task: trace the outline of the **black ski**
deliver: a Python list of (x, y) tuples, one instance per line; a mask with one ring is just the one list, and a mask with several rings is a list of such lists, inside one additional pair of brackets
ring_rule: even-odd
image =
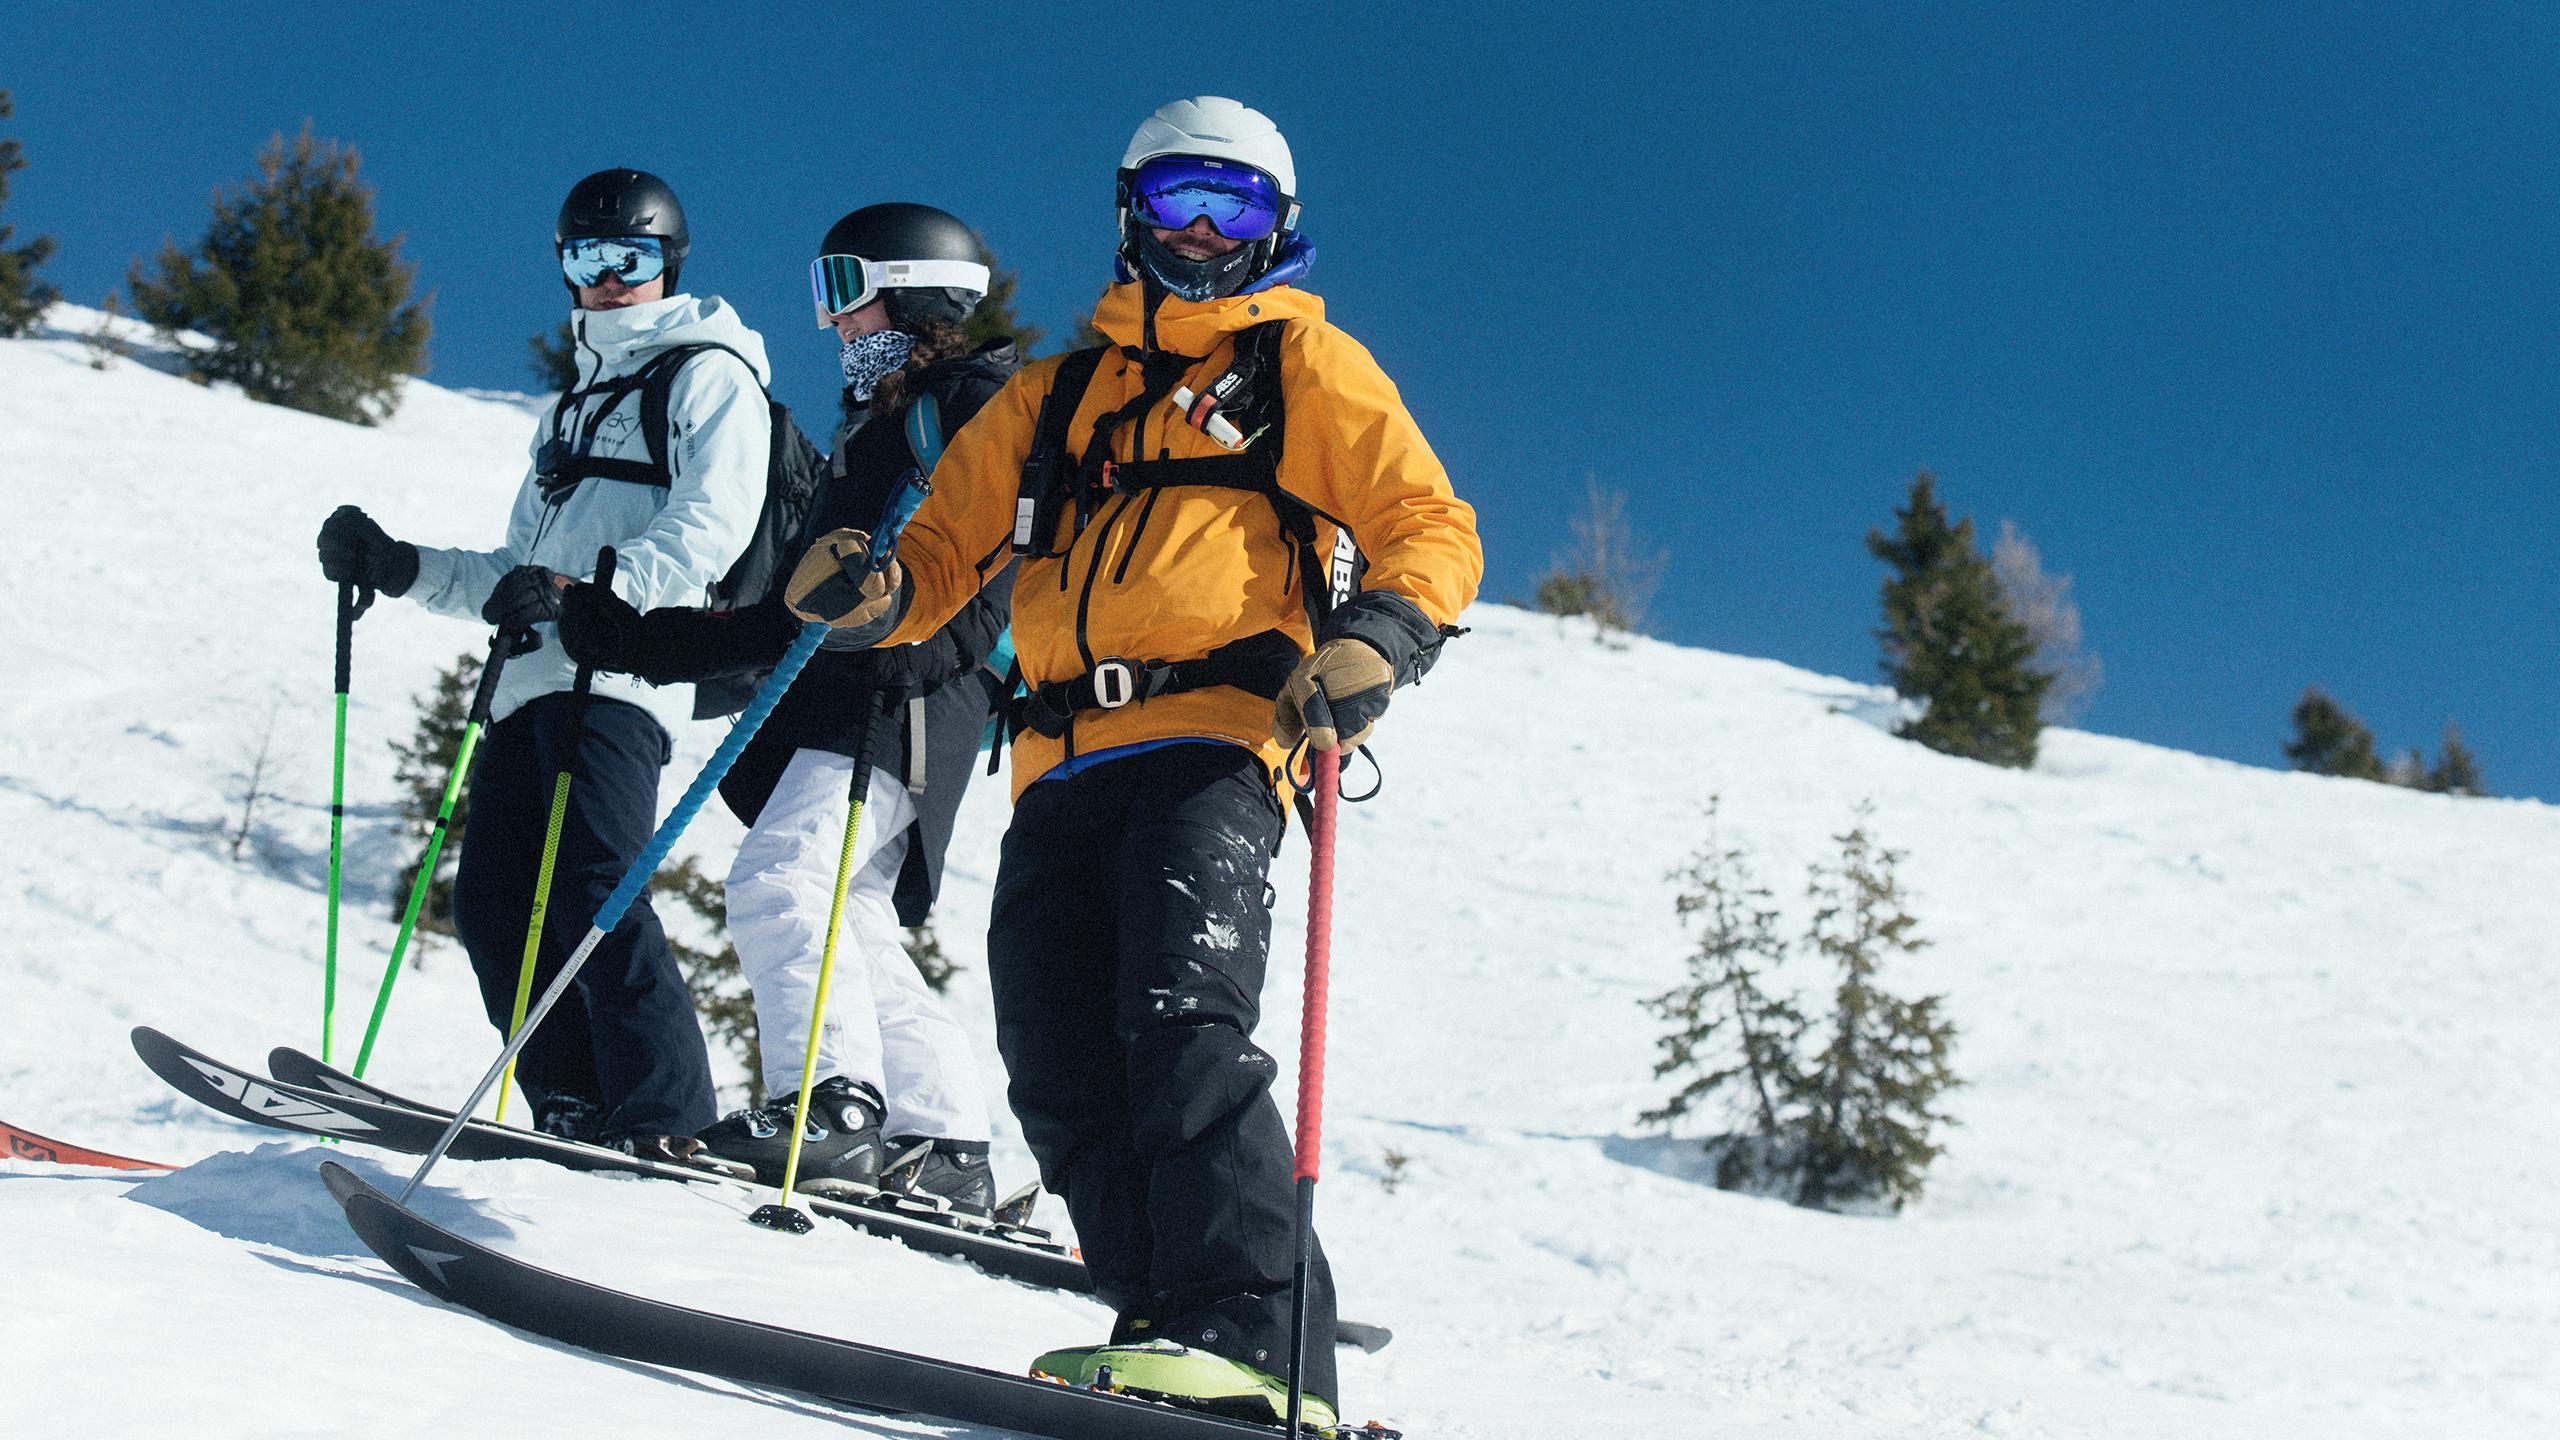
[[(234, 1119), (292, 1132), (359, 1142), (419, 1156), (431, 1149), (451, 1115), (305, 1088), (226, 1064), (145, 1025), (132, 1031), (133, 1045), (145, 1064), (180, 1093)], [(1061, 1247), (1039, 1246), (943, 1223), (804, 1195), (794, 1198), (811, 1211), (902, 1242), (918, 1250), (966, 1259), (994, 1275), (1076, 1293), (1091, 1293), (1092, 1280), (1082, 1264)], [(538, 1159), (570, 1168), (743, 1188), (770, 1195), (771, 1189), (706, 1171), (648, 1161), (610, 1149), (475, 1120), (464, 1126), (448, 1153), (457, 1160)]]
[[(368, 1098), (380, 1104), (400, 1106), (434, 1115), (442, 1122), (448, 1122), (452, 1111), (405, 1097), (347, 1073), (292, 1047), (277, 1047), (269, 1052), (269, 1074), (305, 1089), (356, 1098)], [(1375, 1354), (1394, 1339), (1390, 1327), (1346, 1319), (1336, 1319), (1336, 1344)], [(999, 1224), (1012, 1228), (1025, 1228), (1039, 1191), (1036, 1184), (1025, 1186), (996, 1207)], [(1072, 1286), (1078, 1293), (1089, 1293), (1090, 1285)], [(821, 1205), (830, 1204), (819, 1197), (807, 1197)], [(717, 1178), (687, 1174), (683, 1179)]]
[[(1006, 1429), (1050, 1440), (1272, 1440), (1281, 1430), (1122, 1395), (1097, 1392), (649, 1300), (540, 1269), (437, 1227), (331, 1161), (320, 1172), (360, 1239), (404, 1277), (441, 1300), (535, 1335), (618, 1358), (716, 1376), (737, 1383), (782, 1388), (840, 1403)], [(1396, 1432), (1368, 1426), (1336, 1432), (1348, 1440), (1389, 1440)]]

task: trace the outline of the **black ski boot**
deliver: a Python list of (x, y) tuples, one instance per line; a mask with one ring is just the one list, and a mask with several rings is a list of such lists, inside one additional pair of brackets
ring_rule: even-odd
[(551, 1094), (542, 1097), (534, 1103), (534, 1130), (552, 1137), (589, 1144), (601, 1143), (602, 1106), (596, 1101), (570, 1094)]
[(879, 1182), (884, 1193), (903, 1207), (936, 1214), (950, 1214), (983, 1221), (990, 1218), (997, 1198), (988, 1159), (988, 1143), (909, 1136), (891, 1140), (888, 1151), (894, 1158)]
[[(886, 1106), (874, 1088), (835, 1075), (814, 1086), (799, 1159), (798, 1188), (815, 1194), (868, 1198), (878, 1193), (883, 1151), (880, 1129)], [(751, 1167), (757, 1180), (778, 1187), (784, 1178), (797, 1092), (773, 1096), (763, 1106), (732, 1113), (698, 1134), (704, 1151), (696, 1163), (713, 1159)]]

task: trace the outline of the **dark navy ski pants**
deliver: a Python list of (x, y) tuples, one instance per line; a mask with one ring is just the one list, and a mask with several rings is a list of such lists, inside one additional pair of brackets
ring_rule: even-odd
[[(1120, 1312), (1122, 1338), (1162, 1336), (1285, 1375), (1295, 1252), (1293, 1144), (1270, 1092), (1277, 1064), (1253, 1043), (1270, 936), (1267, 875), (1285, 825), (1268, 773), (1256, 753), (1228, 743), (1189, 743), (1142, 752), (1027, 787), (1004, 841), (991, 918), (990, 976), (1011, 1104), (1050, 1190), (1066, 1200), (1100, 1298)], [(1319, 1249), (1311, 1277), (1306, 1375), (1311, 1392), (1335, 1398), (1333, 1281)]]
[[(455, 890), (456, 925), (479, 981), (488, 1017), (503, 1037), (510, 1022), (557, 773), (566, 765), (573, 775), (531, 995), (537, 1000), (597, 917), (602, 904), (655, 831), (659, 774), (670, 757), (670, 740), (655, 718), (637, 705), (599, 697), (589, 701), (582, 726), (574, 696), (559, 692), (535, 699), (488, 729), (478, 752)], [(600, 1105), (605, 1133), (691, 1135), (717, 1118), (706, 1044), (678, 965), (645, 890), (585, 963), (572, 986), (520, 1053), (516, 1075), (529, 1099), (568, 1094)]]

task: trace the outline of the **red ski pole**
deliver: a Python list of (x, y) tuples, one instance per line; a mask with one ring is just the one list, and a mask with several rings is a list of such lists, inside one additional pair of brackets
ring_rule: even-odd
[[(1340, 751), (1309, 751), (1311, 872), (1296, 1129), (1295, 1180), (1296, 1249), (1292, 1298), (1292, 1338), (1289, 1372), (1288, 1432), (1293, 1438), (1300, 1433), (1310, 1274), (1314, 1242), (1312, 1212), (1319, 1171), (1336, 817), (1339, 803)], [(1329, 708), (1319, 687), (1308, 703), (1310, 723), (1330, 724)]]

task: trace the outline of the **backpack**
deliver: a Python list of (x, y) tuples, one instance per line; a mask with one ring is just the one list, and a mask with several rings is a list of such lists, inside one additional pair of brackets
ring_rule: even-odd
[[(673, 477), (667, 462), (670, 395), (679, 369), (694, 355), (715, 350), (737, 355), (733, 348), (710, 342), (668, 348), (628, 375), (612, 377), (588, 389), (563, 393), (553, 410), (550, 437), (537, 456), (539, 483), (545, 500), (556, 500), (586, 479), (604, 479), (669, 488)], [(736, 609), (759, 603), (775, 592), (787, 566), (807, 547), (806, 527), (817, 509), (826, 458), (798, 428), (784, 405), (760, 388), (770, 409), (771, 439), (763, 501), (747, 547), (711, 589), (710, 609)], [(647, 451), (647, 460), (596, 457), (589, 453), (605, 419), (635, 390), (640, 394), (640, 432)], [(594, 406), (574, 444), (562, 437), (563, 424), (573, 405), (600, 397), (603, 403)]]

